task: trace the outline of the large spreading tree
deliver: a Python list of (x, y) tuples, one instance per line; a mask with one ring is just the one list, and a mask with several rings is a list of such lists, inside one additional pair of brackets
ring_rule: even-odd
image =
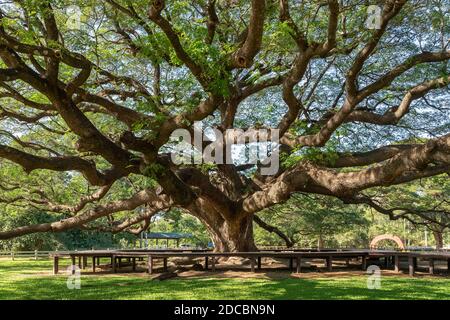
[[(62, 220), (10, 229), (0, 228), (0, 240), (39, 232), (59, 232), (74, 228), (95, 228), (117, 232), (123, 230), (135, 232), (148, 228), (152, 215), (170, 208), (179, 208), (198, 218), (207, 228), (218, 251), (255, 250), (251, 223), (259, 211), (285, 201), (295, 192), (312, 193), (336, 197), (350, 203), (369, 202), (365, 189), (394, 185), (450, 172), (449, 95), (449, 41), (448, 4), (445, 0), (396, 0), (374, 1), (346, 0), (197, 0), (193, 1), (173, 0), (5, 0), (0, 2), (0, 133), (1, 199), (6, 205), (24, 206), (55, 213)], [(254, 128), (280, 129), (281, 168), (275, 176), (261, 176), (261, 164), (176, 165), (170, 158), (171, 135), (177, 128), (194, 131), (193, 122), (201, 121), (221, 131)]]

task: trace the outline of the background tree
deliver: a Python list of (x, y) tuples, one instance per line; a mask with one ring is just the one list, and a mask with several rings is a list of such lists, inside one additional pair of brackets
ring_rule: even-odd
[(161, 232), (173, 232), (190, 234), (193, 237), (181, 240), (180, 245), (184, 244), (201, 247), (207, 247), (210, 243), (210, 237), (204, 225), (196, 218), (177, 209), (173, 209), (163, 214), (157, 215), (150, 226), (150, 231)]
[(449, 178), (445, 175), (441, 175), (397, 186), (392, 186), (388, 188), (370, 190), (370, 194), (361, 198), (359, 202), (367, 204), (381, 213), (388, 215), (391, 220), (404, 219), (416, 226), (420, 226), (424, 227), (430, 231), (434, 237), (436, 248), (441, 249), (444, 244), (444, 234), (450, 227), (450, 189)]
[[(43, 211), (55, 213), (53, 222), (29, 224), (13, 229), (1, 227), (0, 240), (41, 232), (60, 232), (75, 228), (94, 228), (115, 232), (126, 230), (137, 232), (146, 228), (156, 213), (171, 208), (181, 208), (200, 220), (211, 235), (217, 251), (255, 250), (252, 222), (255, 214), (276, 204), (284, 202), (295, 192), (312, 193), (337, 197), (349, 202), (361, 200), (361, 192), (374, 187), (395, 185), (448, 172), (450, 167), (450, 142), (448, 108), (448, 30), (446, 19), (446, 1), (385, 0), (380, 2), (379, 25), (366, 25), (369, 10), (365, 2), (349, 0), (306, 1), (272, 0), (233, 1), (125, 0), (75, 0), (35, 1), (10, 1), (0, 8), (0, 75), (1, 131), (0, 156), (3, 165), (14, 166), (0, 180), (15, 189), (2, 192), (10, 203), (33, 206)], [(279, 150), (283, 153), (283, 166), (275, 176), (260, 176), (261, 165), (250, 168), (236, 164), (208, 166), (173, 164), (169, 156), (171, 134), (180, 127), (194, 132), (193, 123), (200, 120), (221, 131), (232, 129), (239, 138), (241, 128), (275, 128), (280, 130)], [(68, 5), (73, 5), (78, 14), (66, 13)], [(225, 149), (231, 141), (222, 141)]]
[[(259, 215), (266, 223), (272, 224), (287, 236), (293, 245), (304, 247), (315, 247), (322, 249), (325, 247), (341, 247), (346, 245), (346, 243), (339, 243), (339, 239), (338, 235), (343, 235), (352, 230), (357, 230), (368, 225), (368, 221), (364, 216), (364, 212), (362, 206), (352, 205), (344, 205), (341, 201), (328, 197), (296, 194), (287, 202), (262, 211)], [(265, 231), (256, 231), (255, 237), (256, 241), (263, 241), (267, 244), (274, 241), (273, 237), (268, 239)], [(348, 237), (347, 242), (355, 244), (356, 237)]]

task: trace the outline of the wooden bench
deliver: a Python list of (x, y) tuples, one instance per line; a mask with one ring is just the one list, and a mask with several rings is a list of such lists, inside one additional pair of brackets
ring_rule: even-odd
[(110, 258), (112, 271), (117, 272), (122, 266), (122, 259), (127, 259), (132, 265), (132, 270), (136, 271), (136, 259), (147, 260), (147, 272), (152, 274), (154, 270), (154, 259), (163, 259), (163, 270), (167, 271), (168, 262), (169, 258), (181, 258), (204, 259), (204, 269), (209, 270), (209, 262), (211, 259), (211, 270), (216, 271), (216, 259), (236, 257), (250, 259), (250, 268), (252, 272), (262, 269), (262, 258), (285, 259), (289, 259), (289, 269), (294, 271), (294, 260), (297, 274), (301, 272), (301, 264), (304, 259), (323, 259), (328, 272), (333, 270), (333, 260), (345, 260), (347, 267), (349, 259), (361, 259), (361, 269), (366, 271), (368, 259), (385, 259), (385, 268), (391, 258), (394, 262), (394, 270), (400, 273), (400, 260), (404, 258), (408, 260), (408, 266), (409, 274), (413, 276), (417, 267), (417, 259), (429, 260), (429, 273), (434, 274), (434, 261), (441, 260), (447, 261), (447, 267), (450, 271), (450, 253), (446, 252), (438, 253), (423, 253), (375, 250), (350, 250), (342, 251), (338, 250), (318, 251), (290, 250), (285, 250), (249, 252), (232, 252), (220, 253), (209, 250), (94, 250), (90, 251), (75, 251), (52, 254), (53, 258), (53, 273), (57, 275), (59, 266), (59, 259), (62, 257), (69, 257), (75, 266), (78, 257), (78, 266), (82, 269), (87, 268), (87, 261), (88, 257), (92, 258), (92, 271), (95, 272), (96, 267), (99, 263), (99, 258)]

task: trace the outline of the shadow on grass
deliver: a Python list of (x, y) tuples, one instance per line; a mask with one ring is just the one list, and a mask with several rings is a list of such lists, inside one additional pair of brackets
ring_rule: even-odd
[(68, 290), (67, 285), (67, 275), (49, 276), (52, 264), (49, 260), (36, 261), (32, 260), (8, 261), (2, 260), (0, 264), (0, 299), (112, 299), (146, 299), (150, 300), (165, 299), (345, 299), (450, 299), (450, 278), (414, 278), (391, 276), (381, 277), (381, 289), (375, 290), (367, 290), (367, 275), (351, 275), (328, 278), (324, 277), (312, 278), (286, 278), (282, 279), (272, 278), (219, 278), (206, 274), (201, 277), (160, 281), (152, 280), (144, 274), (140, 275), (132, 274), (127, 275), (107, 274), (97, 275), (84, 273), (81, 278), (81, 290)]
[(4, 274), (13, 274), (26, 273), (30, 273), (38, 271), (46, 271), (51, 270), (52, 264), (47, 260), (16, 260), (12, 261), (3, 259), (4, 260), (0, 260), (0, 278)]
[(367, 290), (365, 277), (357, 277), (334, 279), (286, 279), (280, 280), (246, 279), (214, 279), (208, 278), (200, 279), (155, 281), (143, 278), (121, 277), (82, 277), (81, 290), (68, 290), (66, 284), (66, 276), (31, 278), (12, 281), (0, 285), (0, 299), (144, 299), (306, 299), (450, 299), (450, 282), (446, 280), (433, 281), (422, 279), (398, 279), (390, 278), (383, 281), (381, 289), (377, 290)]

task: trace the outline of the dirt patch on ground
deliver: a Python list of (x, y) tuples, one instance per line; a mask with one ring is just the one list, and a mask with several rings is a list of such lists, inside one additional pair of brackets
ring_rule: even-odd
[[(263, 261), (262, 269), (252, 273), (250, 267), (246, 262), (244, 265), (228, 264), (222, 262), (216, 265), (216, 271), (210, 271), (194, 270), (187, 265), (183, 267), (169, 266), (169, 271), (177, 274), (176, 279), (207, 278), (220, 278), (229, 279), (233, 278), (250, 279), (270, 279), (274, 280), (290, 278), (310, 279), (317, 278), (341, 278), (357, 276), (367, 276), (367, 272), (362, 270), (359, 261), (349, 261), (349, 265), (344, 261), (339, 261), (333, 262), (333, 271), (328, 272), (324, 265), (323, 260), (313, 260), (302, 262), (302, 270), (299, 274), (289, 269), (289, 261), (285, 260), (271, 260)], [(146, 272), (146, 261), (138, 263), (136, 271), (133, 271), (131, 265), (124, 264), (119, 273), (112, 273), (109, 265), (105, 265), (97, 266), (94, 274), (89, 267), (81, 272), (84, 275), (89, 275), (115, 277), (131, 276), (135, 277), (150, 278), (158, 277), (163, 272), (162, 263), (155, 261), (154, 268), (154, 274), (150, 275)], [(401, 273), (381, 268), (382, 276), (409, 277), (407, 271), (407, 265), (405, 264)], [(425, 264), (422, 269), (416, 272), (416, 277), (448, 277), (448, 275), (444, 270), (447, 268), (440, 268), (441, 274), (431, 276), (427, 273)], [(38, 272), (32, 274), (37, 275), (48, 276), (52, 274), (50, 270), (47, 272)], [(65, 266), (60, 266), (60, 275), (67, 275)], [(26, 276), (32, 276), (30, 273)]]
[[(299, 273), (299, 274), (281, 270), (273, 271), (260, 271), (253, 273), (246, 271), (227, 270), (227, 271), (208, 272), (188, 271), (178, 274), (178, 279), (205, 278), (203, 277), (214, 278), (220, 278), (229, 279), (233, 278), (246, 279), (259, 279), (278, 280), (290, 278), (308, 279), (329, 278), (342, 278), (358, 276), (367, 276), (366, 272), (362, 271), (347, 271), (325, 272), (311, 272)], [(408, 277), (408, 274), (399, 273), (392, 271), (385, 270), (381, 272), (383, 276)]]

